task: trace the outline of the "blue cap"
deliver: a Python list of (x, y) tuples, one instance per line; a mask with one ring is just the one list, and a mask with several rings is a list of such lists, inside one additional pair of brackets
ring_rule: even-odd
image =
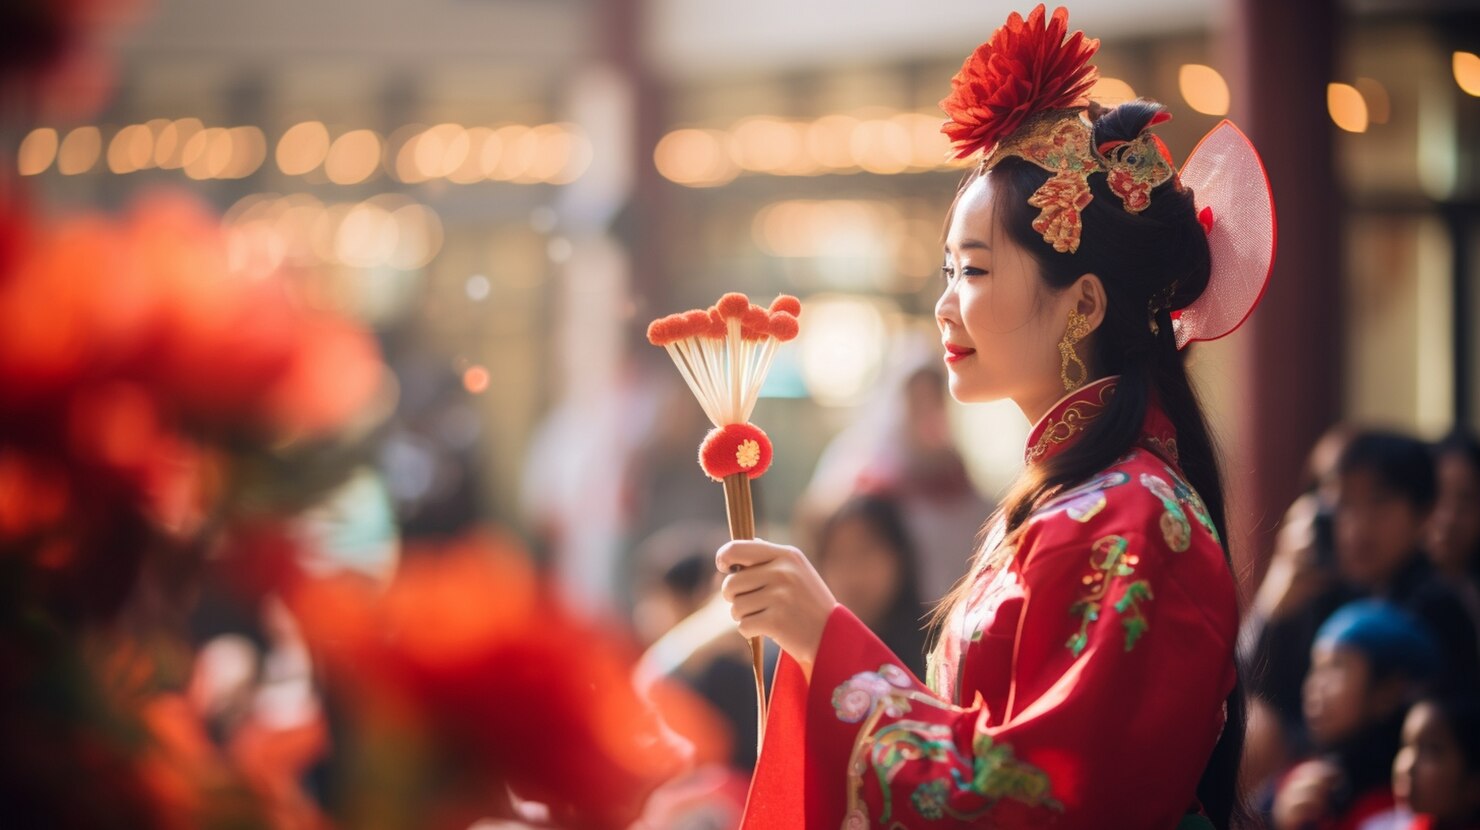
[(1436, 673), (1440, 665), (1438, 646), (1429, 628), (1404, 610), (1386, 601), (1369, 599), (1348, 603), (1332, 614), (1317, 632), (1316, 642), (1354, 650), (1366, 656), (1372, 666), (1373, 674), (1378, 677), (1399, 673), (1420, 681)]

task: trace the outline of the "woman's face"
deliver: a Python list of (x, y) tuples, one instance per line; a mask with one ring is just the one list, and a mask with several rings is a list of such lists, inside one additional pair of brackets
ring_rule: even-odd
[(1371, 684), (1370, 663), (1360, 652), (1322, 642), (1312, 648), (1312, 663), (1303, 685), (1303, 712), (1311, 738), (1318, 747), (1329, 747), (1355, 733), (1369, 720), (1369, 691)]
[(1393, 762), (1393, 789), (1395, 798), (1416, 813), (1426, 814), (1447, 822), (1463, 822), (1474, 818), (1480, 808), (1480, 776), (1468, 769), (1461, 749), (1436, 706), (1421, 702), (1409, 712), (1403, 727), (1403, 746)]
[[(1063, 395), (1057, 344), (1067, 328), (1070, 305), (1067, 292), (1049, 292), (1030, 253), (1013, 243), (998, 221), (994, 207), (999, 191), (989, 174), (973, 180), (959, 198), (946, 235), (943, 292), (936, 305), (936, 318), (944, 340), (951, 395), (960, 402), (979, 402), (1011, 397), (1028, 413), (1035, 407), (1043, 410)], [(1081, 345), (1081, 358), (1088, 351)]]
[(839, 602), (846, 606), (868, 625), (877, 626), (895, 601), (903, 575), (900, 571), (900, 558), (878, 531), (861, 517), (850, 517), (839, 521), (829, 534), (819, 554), (819, 572)]
[(1386, 486), (1374, 471), (1358, 467), (1339, 476), (1334, 523), (1337, 562), (1341, 575), (1349, 581), (1370, 589), (1384, 587), (1414, 556), (1422, 540), (1426, 515), (1403, 495)]
[(1480, 550), (1480, 473), (1462, 454), (1451, 452), (1440, 457), (1437, 465), (1438, 497), (1427, 528), (1427, 551), (1438, 566), (1451, 573), (1465, 573), (1471, 566), (1471, 560)]

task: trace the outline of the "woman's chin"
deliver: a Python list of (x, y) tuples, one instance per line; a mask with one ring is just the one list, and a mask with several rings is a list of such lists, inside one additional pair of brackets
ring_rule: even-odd
[(959, 403), (968, 404), (992, 402), (1002, 399), (1005, 395), (983, 383), (973, 381), (952, 373), (948, 381), (948, 389), (953, 399)]

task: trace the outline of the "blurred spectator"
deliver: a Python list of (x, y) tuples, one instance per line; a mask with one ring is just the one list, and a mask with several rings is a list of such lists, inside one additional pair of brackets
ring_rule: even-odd
[(1337, 465), (1354, 432), (1340, 423), (1323, 434), (1308, 456), (1304, 493), (1293, 502), (1281, 524), (1270, 565), (1243, 622), (1241, 637), (1242, 660), (1249, 669), (1249, 693), (1268, 704), (1267, 717), (1251, 719), (1250, 728), (1272, 732), (1272, 736), (1252, 735), (1249, 740), (1252, 745), (1276, 741), (1297, 752), (1302, 734), (1301, 689), (1308, 666), (1311, 645), (1319, 624), (1354, 593), (1341, 588), (1336, 570), (1333, 518), (1339, 483)]
[[(1332, 431), (1318, 445), (1311, 459), (1337, 457), (1333, 467), (1317, 472), (1307, 494), (1291, 506), (1277, 541), (1274, 559), (1255, 599), (1243, 642), (1253, 693), (1267, 701), (1279, 716), (1260, 728), (1282, 728), (1287, 745), (1298, 754), (1307, 743), (1300, 705), (1300, 683), (1306, 672), (1314, 633), (1335, 608), (1358, 597), (1381, 596), (1409, 610), (1430, 627), (1446, 656), (1447, 680), (1467, 683), (1480, 663), (1475, 628), (1462, 602), (1435, 572), (1421, 548), (1436, 495), (1434, 466), (1422, 441), (1388, 432), (1364, 432), (1348, 436), (1342, 431)], [(1337, 441), (1344, 444), (1338, 455), (1330, 450)]]
[(930, 603), (944, 595), (961, 572), (973, 546), (973, 539), (993, 507), (976, 492), (950, 433), (944, 373), (934, 355), (929, 363), (918, 359), (896, 384), (880, 384), (886, 391), (884, 400), (863, 408), (859, 419), (839, 434), (824, 451), (804, 495), (799, 520), (812, 531), (846, 501), (860, 492), (883, 493), (895, 498), (911, 537), (918, 542), (921, 597)]
[(757, 737), (756, 695), (753, 665), (747, 641), (739, 635), (723, 601), (716, 601), (718, 582), (713, 553), (730, 538), (722, 527), (703, 523), (682, 523), (662, 530), (640, 544), (635, 554), (638, 574), (635, 587), (634, 624), (640, 640), (649, 646), (639, 674), (674, 677), (696, 691), (721, 714), (731, 730), (730, 760), (734, 769), (749, 772), (755, 764)]
[(713, 552), (729, 539), (723, 526), (705, 522), (682, 522), (663, 529), (643, 541), (634, 552), (633, 623), (635, 633), (641, 645), (650, 646), (680, 622), (701, 608), (717, 590), (718, 574), (714, 567)]
[(1441, 576), (1459, 595), (1475, 624), (1480, 627), (1480, 441), (1464, 431), (1456, 431), (1436, 445), (1434, 453), (1438, 484), (1438, 495), (1428, 526), (1426, 551)]
[(1371, 432), (1357, 436), (1348, 447), (1339, 465), (1340, 484), (1335, 526), (1338, 571), (1344, 579), (1365, 594), (1383, 597), (1409, 610), (1434, 632), (1446, 658), (1446, 672), (1450, 681), (1471, 681), (1480, 658), (1474, 626), (1456, 594), (1444, 584), (1422, 551), (1425, 527), (1436, 500), (1437, 486), (1433, 461), (1423, 443), (1415, 439), (1391, 433)]
[(1380, 600), (1363, 600), (1343, 606), (1319, 629), (1311, 656), (1311, 668), (1304, 685), (1304, 709), (1312, 742), (1319, 755), (1295, 767), (1280, 782), (1272, 813), (1276, 830), (1341, 830), (1360, 828), (1367, 819), (1392, 811), (1391, 768), (1398, 749), (1403, 719), (1408, 706), (1437, 667), (1440, 658), (1434, 640), (1423, 624), (1396, 606)]
[(897, 503), (886, 496), (863, 495), (850, 500), (832, 516), (822, 530), (817, 549), (817, 569), (838, 600), (869, 626), (918, 678), (924, 676), (926, 637), (922, 618), (926, 612), (920, 598), (917, 555)]
[(1471, 690), (1470, 694), (1427, 698), (1416, 704), (1409, 712), (1403, 727), (1402, 747), (1393, 765), (1393, 791), (1399, 805), (1414, 814), (1411, 823), (1403, 825), (1408, 830), (1473, 830), (1480, 827), (1480, 701)]

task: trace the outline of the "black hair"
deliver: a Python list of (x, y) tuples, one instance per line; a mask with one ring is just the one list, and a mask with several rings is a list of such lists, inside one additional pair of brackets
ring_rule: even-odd
[(1344, 476), (1354, 472), (1367, 471), (1375, 475), (1383, 487), (1408, 501), (1421, 512), (1426, 511), (1434, 505), (1437, 497), (1437, 479), (1434, 459), (1426, 445), (1419, 439), (1393, 432), (1372, 430), (1358, 433), (1346, 447), (1337, 466), (1338, 473)]
[(1472, 689), (1464, 694), (1454, 693), (1427, 696), (1420, 701), (1433, 706), (1438, 712), (1463, 755), (1466, 770), (1472, 773), (1480, 772), (1480, 695)]
[[(1149, 204), (1137, 214), (1127, 211), (1100, 171), (1089, 176), (1092, 201), (1082, 210), (1081, 241), (1075, 253), (1057, 253), (1031, 225), (1039, 210), (1027, 201), (1049, 178), (1047, 170), (1011, 155), (987, 170), (977, 167), (962, 182), (961, 193), (977, 178), (987, 175), (1001, 194), (995, 201), (1002, 226), (1014, 242), (1032, 256), (1049, 288), (1062, 291), (1087, 272), (1099, 276), (1107, 297), (1105, 318), (1092, 337), (1091, 371), (1095, 376), (1120, 375), (1115, 393), (1075, 444), (1025, 470), (990, 523), (1001, 520), (1010, 540), (1038, 506), (1058, 492), (1082, 482), (1112, 464), (1135, 444), (1153, 399), (1176, 427), (1179, 465), (1188, 482), (1204, 500), (1221, 540), (1227, 540), (1223, 487), (1214, 443), (1186, 370), (1184, 353), (1177, 349), (1170, 312), (1189, 306), (1207, 288), (1211, 266), (1206, 234), (1194, 207), (1192, 191), (1173, 179), (1152, 190)], [(1241, 676), (1227, 699), (1227, 722), (1200, 779), (1197, 795), (1209, 818), (1219, 829), (1246, 822), (1248, 814), (1238, 796), (1237, 776), (1245, 733), (1246, 707)], [(1087, 114), (1094, 127), (1093, 145), (1136, 139), (1164, 107), (1140, 98), (1106, 111), (1092, 104)], [(936, 610), (935, 621), (942, 621), (970, 583), (963, 579)]]
[(685, 597), (691, 597), (708, 587), (714, 572), (713, 563), (713, 556), (706, 551), (697, 551), (680, 559), (665, 570), (661, 577), (661, 582), (669, 589)]

